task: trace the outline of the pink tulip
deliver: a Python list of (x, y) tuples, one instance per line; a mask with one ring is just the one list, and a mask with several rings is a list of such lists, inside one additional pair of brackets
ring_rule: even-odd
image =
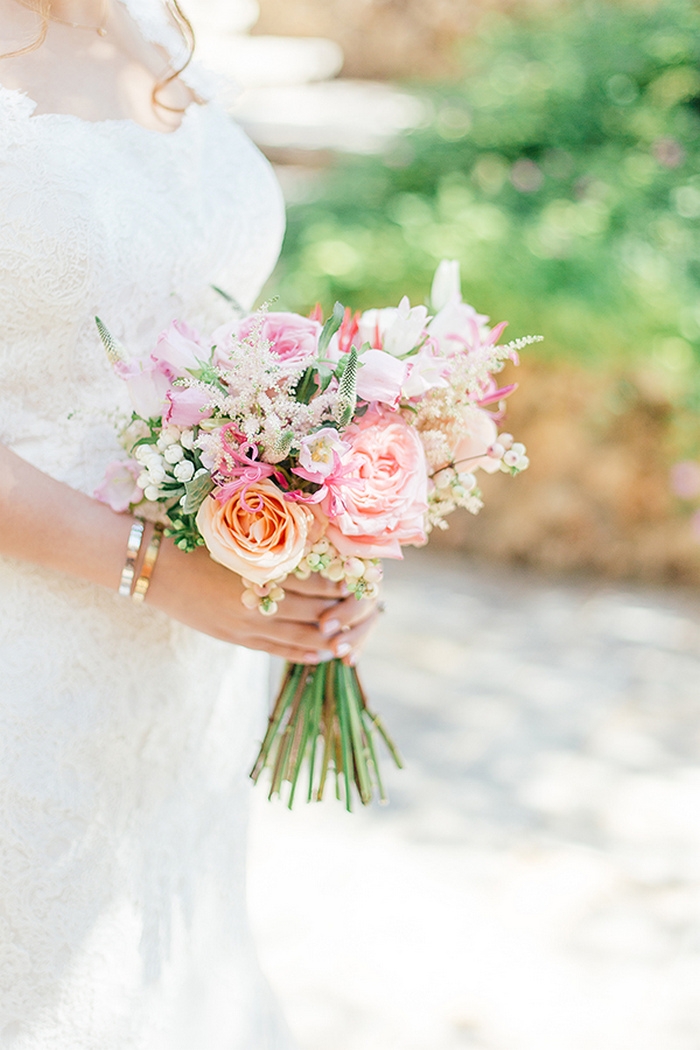
[(184, 375), (191, 369), (196, 369), (200, 367), (199, 362), (208, 358), (208, 353), (202, 344), (200, 337), (196, 330), (181, 321), (176, 320), (159, 336), (151, 357), (158, 369), (172, 379)]
[(369, 349), (360, 356), (357, 384), (357, 394), (360, 399), (369, 402), (379, 402), (395, 407), (398, 403), (407, 372), (406, 364), (386, 352), (376, 349)]
[(207, 407), (210, 399), (210, 393), (206, 390), (199, 387), (186, 387), (174, 386), (167, 391), (167, 407), (163, 417), (164, 422), (183, 427), (189, 427), (200, 423), (203, 418), (208, 418), (211, 414), (211, 409)]

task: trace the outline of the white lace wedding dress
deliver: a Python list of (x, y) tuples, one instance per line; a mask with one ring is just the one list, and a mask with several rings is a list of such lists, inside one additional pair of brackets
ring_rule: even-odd
[[(265, 713), (263, 657), (219, 643), (98, 587), (8, 559), (0, 559), (0, 1047), (16, 1050), (284, 1050), (291, 1044), (258, 969), (246, 922), (244, 871), (247, 776)], [(250, 305), (275, 262), (284, 228), (279, 190), (267, 163), (216, 103), (191, 106), (174, 134), (158, 134), (125, 119), (92, 123), (67, 115), (35, 115), (31, 99), (0, 88), (0, 440), (47, 473), (91, 495), (116, 447), (111, 419), (125, 393), (105, 359), (92, 319), (98, 313), (128, 347), (141, 353), (172, 317), (203, 318), (217, 297), (208, 287), (214, 282)], [(157, 0), (126, 0), (146, 36), (171, 45)], [(48, 545), (55, 542), (49, 509), (36, 507)]]

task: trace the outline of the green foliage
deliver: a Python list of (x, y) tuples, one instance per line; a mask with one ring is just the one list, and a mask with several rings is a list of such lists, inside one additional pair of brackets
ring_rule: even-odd
[(288, 232), (276, 287), (285, 306), (307, 311), (317, 299), (327, 308), (336, 300), (362, 307), (394, 303), (406, 292), (415, 302), (424, 299), (436, 264), (443, 256), (461, 261), (465, 298), (498, 320), (506, 316), (516, 334), (528, 331), (546, 335), (543, 353), (565, 353), (583, 360), (638, 361), (642, 357), (686, 382), (700, 349), (700, 11), (686, 0), (675, 0), (653, 9), (589, 2), (519, 21), (490, 16), (466, 48), (464, 80), (421, 90), (431, 119), (398, 141), (388, 156), (340, 158), (309, 199), (290, 208)]

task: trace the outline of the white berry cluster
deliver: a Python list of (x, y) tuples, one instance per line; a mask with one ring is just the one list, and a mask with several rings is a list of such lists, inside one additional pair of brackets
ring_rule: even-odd
[(154, 444), (138, 444), (132, 454), (142, 468), (136, 483), (143, 491), (145, 499), (154, 502), (170, 498), (174, 490), (207, 471), (203, 468), (197, 469), (193, 454), (195, 439), (192, 429), (182, 429), (174, 425), (168, 425), (162, 431)]
[(300, 579), (308, 579), (315, 572), (334, 582), (344, 582), (350, 592), (358, 598), (377, 598), (379, 591), (378, 586), (384, 574), (379, 559), (363, 559), (357, 556), (344, 558), (327, 539), (320, 539), (310, 550), (295, 569), (295, 575)]
[[(380, 559), (363, 559), (359, 557), (344, 558), (327, 539), (321, 539), (310, 548), (293, 573), (299, 580), (307, 580), (314, 572), (334, 582), (344, 582), (349, 592), (359, 599), (372, 599), (378, 597), (383, 572)], [(263, 615), (273, 615), (277, 612), (279, 602), (285, 598), (285, 592), (282, 586), (286, 576), (264, 585), (259, 585), (244, 579), (245, 590), (242, 595), (242, 602), (249, 609), (258, 608)]]
[(262, 615), (273, 616), (278, 610), (278, 603), (285, 598), (285, 592), (280, 584), (286, 579), (286, 575), (278, 581), (273, 581), (263, 586), (243, 578), (245, 589), (241, 597), (242, 603), (249, 609), (258, 609)]
[(528, 468), (530, 461), (526, 454), (526, 448), (524, 444), (515, 441), (511, 434), (503, 433), (498, 436), (496, 441), (489, 449), (487, 454), (492, 458), (499, 460), (501, 468), (504, 472), (515, 475)]
[(437, 527), (444, 530), (448, 527), (444, 519), (458, 507), (466, 508), (471, 514), (477, 514), (484, 505), (475, 475), (470, 472), (458, 472), (454, 466), (447, 466), (436, 473), (432, 479), (434, 487), (428, 495), (428, 527)]

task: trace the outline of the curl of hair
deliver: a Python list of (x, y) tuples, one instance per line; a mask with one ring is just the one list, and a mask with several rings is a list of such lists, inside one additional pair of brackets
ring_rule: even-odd
[[(173, 107), (159, 100), (160, 93), (183, 73), (192, 60), (195, 44), (195, 34), (191, 23), (183, 11), (178, 0), (165, 0), (165, 6), (184, 39), (187, 55), (177, 68), (171, 69), (156, 80), (151, 97), (152, 104), (170, 112), (183, 113), (186, 107)], [(42, 21), (36, 39), (21, 48), (2, 54), (0, 58), (14, 58), (34, 51), (41, 47), (45, 41), (51, 17), (51, 0), (17, 0), (25, 7), (37, 13)], [(194, 101), (201, 102), (200, 98), (194, 93)]]

